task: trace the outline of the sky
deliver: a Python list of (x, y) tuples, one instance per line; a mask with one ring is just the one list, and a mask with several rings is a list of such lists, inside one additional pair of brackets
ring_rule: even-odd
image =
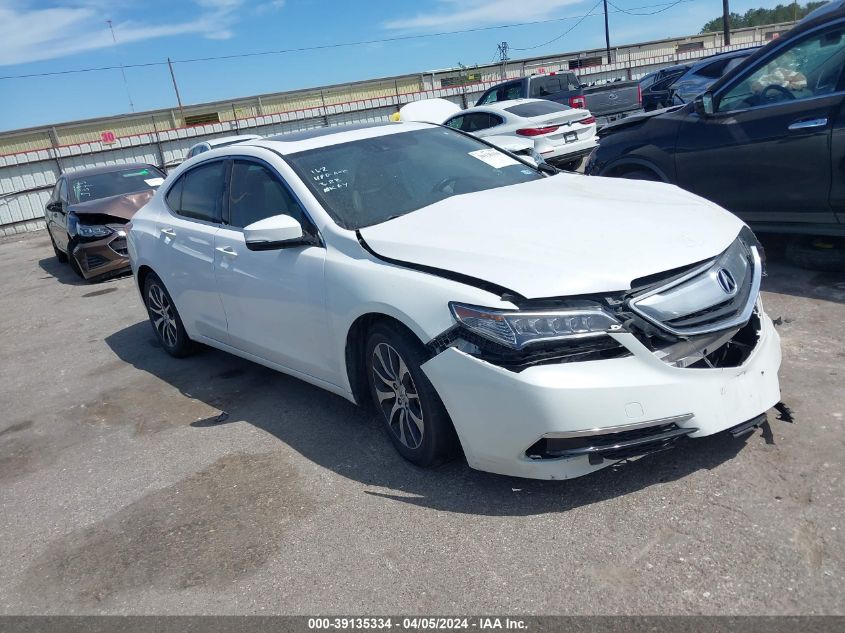
[[(189, 104), (465, 65), (486, 64), (497, 58), (497, 43), (507, 41), (515, 58), (604, 47), (604, 34), (600, 0), (591, 0), (17, 0), (0, 0), (0, 131), (177, 106), (166, 59), (171, 57), (183, 102)], [(705, 22), (721, 14), (721, 1), (715, 0), (649, 0), (610, 0), (611, 46), (697, 33)], [(326, 47), (312, 50), (211, 61), (184, 61), (200, 58), (310, 47)], [(779, 0), (731, 0), (731, 10), (741, 13), (750, 8), (775, 6)], [(151, 65), (121, 69), (27, 77), (18, 76), (140, 64)], [(339, 47), (335, 44), (364, 41), (372, 43)], [(590, 10), (595, 13), (567, 32)], [(371, 41), (420, 36), (396, 41)], [(529, 22), (534, 24), (493, 28)]]

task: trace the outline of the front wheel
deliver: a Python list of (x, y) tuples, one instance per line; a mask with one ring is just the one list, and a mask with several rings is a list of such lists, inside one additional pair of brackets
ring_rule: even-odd
[(193, 343), (188, 336), (171, 297), (161, 281), (155, 274), (149, 274), (145, 280), (144, 289), (144, 299), (151, 324), (162, 347), (172, 356), (179, 358), (189, 355), (193, 350)]
[(427, 359), (422, 345), (408, 334), (388, 325), (378, 325), (371, 331), (366, 350), (367, 374), (373, 401), (397, 451), (409, 461), (423, 467), (435, 466), (457, 453), (458, 440), (450, 419), (438, 395), (420, 367)]
[(647, 169), (635, 169), (626, 172), (621, 175), (622, 178), (640, 180), (660, 182), (660, 178), (654, 172)]
[(60, 250), (57, 245), (48, 227), (48, 232), (53, 250), (56, 258), (60, 263), (64, 263), (68, 262), (68, 254)]

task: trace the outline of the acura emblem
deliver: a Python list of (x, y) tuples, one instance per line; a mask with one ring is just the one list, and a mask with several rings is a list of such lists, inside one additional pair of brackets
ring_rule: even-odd
[(726, 294), (730, 295), (734, 293), (737, 287), (736, 281), (730, 271), (722, 267), (717, 274), (717, 281), (719, 285)]

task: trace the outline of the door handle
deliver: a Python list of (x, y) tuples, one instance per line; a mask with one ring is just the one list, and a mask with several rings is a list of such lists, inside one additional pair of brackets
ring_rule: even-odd
[(818, 118), (816, 119), (801, 120), (792, 123), (788, 128), (789, 131), (808, 129), (827, 126), (828, 118)]
[(217, 251), (227, 256), (232, 257), (236, 257), (237, 253), (232, 247), (228, 246), (224, 247), (215, 247)]
[(160, 228), (160, 233), (168, 237), (172, 238), (176, 237), (176, 233), (173, 229), (165, 227), (164, 228)]

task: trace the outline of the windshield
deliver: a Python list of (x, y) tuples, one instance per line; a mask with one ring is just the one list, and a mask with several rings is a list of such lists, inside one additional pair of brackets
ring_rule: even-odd
[(114, 196), (148, 190), (157, 188), (163, 180), (164, 174), (151, 166), (144, 168), (136, 168), (89, 175), (76, 178), (70, 180), (70, 189), (71, 203), (79, 203)]
[(376, 224), (411, 212), (455, 195), (497, 188), (542, 178), (540, 173), (500, 151), (453, 130), (440, 127), (392, 134), (309, 150), (287, 156), (288, 162), (310, 189), (338, 225), (352, 230)]

